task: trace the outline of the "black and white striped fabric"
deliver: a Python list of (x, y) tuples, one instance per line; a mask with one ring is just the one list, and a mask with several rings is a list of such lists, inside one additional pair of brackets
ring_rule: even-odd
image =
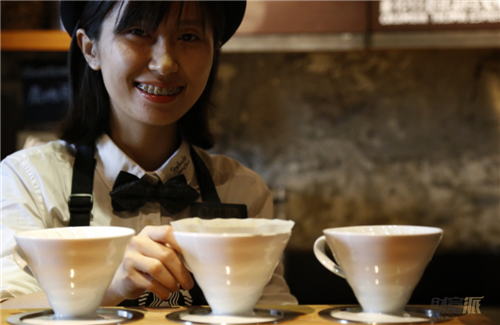
[(144, 292), (136, 301), (136, 306), (145, 307), (167, 307), (188, 306), (192, 306), (193, 300), (188, 290), (179, 289), (181, 290), (170, 294), (166, 300), (162, 300), (155, 294), (149, 291)]

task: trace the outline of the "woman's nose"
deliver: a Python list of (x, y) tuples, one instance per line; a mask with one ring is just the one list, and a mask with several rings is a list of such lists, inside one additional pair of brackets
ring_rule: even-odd
[(177, 72), (179, 68), (176, 58), (174, 49), (170, 46), (163, 40), (159, 40), (152, 48), (152, 58), (148, 66), (150, 70), (156, 72), (161, 75), (166, 75)]

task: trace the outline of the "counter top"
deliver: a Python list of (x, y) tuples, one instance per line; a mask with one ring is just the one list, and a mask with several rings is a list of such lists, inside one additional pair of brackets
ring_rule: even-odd
[[(325, 309), (327, 309), (340, 306), (334, 305), (300, 305), (296, 306), (257, 306), (261, 308), (273, 308), (303, 313), (303, 315), (293, 320), (287, 322), (283, 322), (283, 324), (301, 325), (315, 325), (338, 324), (340, 323), (321, 318), (318, 313)], [(169, 320), (166, 317), (167, 314), (182, 310), (185, 308), (183, 307), (177, 307), (173, 308), (140, 308), (134, 309), (144, 313), (145, 317), (135, 322), (126, 323), (129, 324), (180, 324)], [(470, 314), (439, 322), (439, 324), (454, 325), (494, 325), (494, 323), (485, 316), (480, 314)], [(36, 311), (36, 309), (1, 309), (1, 324), (8, 324), (7, 319), (11, 316), (21, 313)]]

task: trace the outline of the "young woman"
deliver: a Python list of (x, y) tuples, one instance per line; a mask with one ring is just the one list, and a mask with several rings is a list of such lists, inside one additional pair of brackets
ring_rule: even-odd
[[(233, 35), (243, 18), (245, 1), (200, 2), (134, 1), (127, 2), (95, 1), (61, 1), (62, 20), (72, 39), (69, 55), (71, 96), (69, 113), (63, 125), (61, 140), (15, 153), (2, 161), (2, 277), (1, 298), (10, 298), (1, 305), (5, 308), (16, 306), (49, 307), (35, 279), (18, 268), (11, 256), (15, 243), (13, 236), (16, 232), (33, 229), (85, 225), (110, 225), (134, 228), (138, 234), (131, 242), (102, 303), (106, 305), (137, 305), (160, 306), (205, 304), (203, 295), (177, 256), (178, 247), (173, 238), (170, 221), (195, 215), (272, 218), (272, 198), (270, 192), (258, 175), (230, 158), (209, 154), (202, 149), (210, 149), (214, 143), (208, 127), (207, 115), (211, 90), (214, 83), (221, 46)], [(291, 295), (283, 277), (283, 268), (280, 264), (267, 286), (259, 303), (270, 304), (296, 304), (296, 299)], [(141, 193), (136, 200), (122, 199), (130, 189)]]

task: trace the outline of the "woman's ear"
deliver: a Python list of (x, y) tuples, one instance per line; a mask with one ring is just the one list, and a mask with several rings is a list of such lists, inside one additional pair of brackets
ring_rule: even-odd
[(100, 62), (97, 51), (96, 44), (86, 35), (85, 30), (81, 28), (77, 30), (76, 35), (78, 44), (87, 62), (91, 69), (96, 70), (100, 70)]

